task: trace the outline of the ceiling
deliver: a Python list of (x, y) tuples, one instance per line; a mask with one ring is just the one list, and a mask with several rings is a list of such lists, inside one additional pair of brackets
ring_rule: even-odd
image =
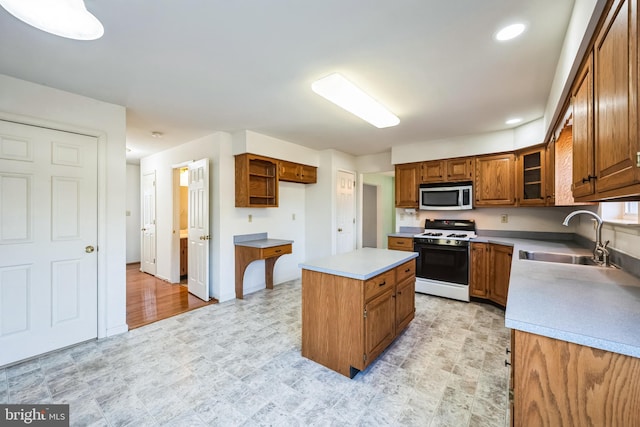
[[(570, 0), (395, 0), (268, 0), (179, 0), (85, 0), (86, 6), (104, 25), (105, 35), (97, 41), (76, 41), (54, 36), (30, 27), (0, 9), (0, 73), (127, 107), (127, 158), (130, 163), (147, 155), (219, 131), (250, 130), (319, 150), (334, 148), (356, 156), (389, 151), (391, 146), (510, 128), (504, 121), (513, 116), (523, 117), (523, 123), (542, 117), (574, 2)], [(337, 70), (392, 110), (402, 120), (397, 127), (378, 129), (340, 109), (312, 92), (310, 83)], [(498, 29), (517, 20), (528, 24), (523, 37), (499, 44), (492, 37)], [(151, 131), (163, 132), (163, 138), (152, 138)]]

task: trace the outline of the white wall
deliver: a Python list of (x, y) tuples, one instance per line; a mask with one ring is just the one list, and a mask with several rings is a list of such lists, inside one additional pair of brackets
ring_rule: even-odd
[(232, 155), (250, 153), (303, 164), (313, 166), (319, 166), (319, 155), (318, 151), (293, 143), (264, 135), (252, 131), (244, 130), (246, 131), (237, 132), (232, 135), (233, 146)]
[(408, 163), (429, 160), (478, 155), (506, 151), (510, 151), (544, 142), (544, 130), (542, 117), (513, 129), (472, 135), (468, 135), (436, 140), (419, 142), (405, 145), (393, 146), (391, 150), (391, 160), (392, 164)]
[(140, 166), (135, 164), (127, 164), (126, 167), (126, 255), (126, 264), (140, 262), (141, 224), (140, 199)]
[(17, 79), (4, 75), (0, 75), (0, 117), (25, 123), (84, 133), (98, 137), (98, 211), (99, 218), (98, 231), (98, 337), (104, 337), (127, 331), (126, 318), (126, 288), (125, 265), (126, 244), (125, 211), (126, 177), (125, 159), (126, 123), (126, 112), (124, 107), (99, 101), (82, 96)]
[[(300, 277), (299, 263), (305, 260), (306, 189), (311, 185), (280, 182), (279, 208), (235, 208), (235, 161), (233, 155), (233, 138), (229, 133), (219, 132), (142, 159), (140, 165), (141, 174), (156, 170), (157, 244), (157, 276), (172, 282), (179, 282), (179, 242), (173, 230), (172, 166), (185, 161), (208, 157), (210, 161), (210, 224), (212, 237), (210, 251), (210, 294), (222, 302), (235, 298), (235, 261), (233, 236), (237, 235), (267, 232), (270, 238), (294, 240), (292, 254), (279, 257), (274, 270), (274, 284), (280, 283)], [(246, 294), (265, 288), (264, 261), (256, 261), (247, 268), (244, 278), (244, 292)], [(276, 150), (258, 153), (278, 159)], [(253, 140), (259, 140), (259, 134), (253, 134)], [(252, 215), (252, 223), (247, 219)]]
[[(408, 215), (404, 209), (396, 209), (396, 227), (398, 231), (400, 226), (423, 227), (427, 218), (461, 219), (474, 219), (478, 230), (530, 231), (569, 233), (574, 233), (573, 227), (564, 227), (562, 223), (567, 214), (576, 209), (571, 207), (538, 207), (532, 208), (497, 207), (493, 208), (477, 208), (472, 210), (454, 211), (417, 211), (415, 215)], [(508, 223), (501, 223), (501, 217), (504, 214), (508, 215)]]
[(595, 0), (575, 0), (574, 6), (563, 44), (546, 106), (544, 117), (544, 128), (547, 129), (554, 124), (555, 118), (564, 113), (558, 110), (562, 107), (561, 102), (567, 96), (569, 89), (567, 83), (571, 81), (577, 72), (600, 15), (606, 2)]

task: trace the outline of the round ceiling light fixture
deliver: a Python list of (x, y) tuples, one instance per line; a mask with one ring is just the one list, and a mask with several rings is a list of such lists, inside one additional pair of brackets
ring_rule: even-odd
[(94, 15), (87, 11), (83, 0), (0, 0), (0, 5), (15, 17), (32, 26), (49, 33), (63, 37), (78, 40), (94, 40), (100, 38), (104, 33), (104, 27)]
[(513, 39), (517, 37), (523, 33), (526, 27), (523, 23), (516, 23), (503, 28), (495, 34), (495, 39), (499, 41), (505, 41)]
[(512, 118), (505, 121), (505, 124), (510, 125), (516, 124), (521, 122), (522, 120), (522, 118), (518, 117), (514, 117), (516, 118)]
[(156, 131), (152, 131), (151, 134), (152, 137), (155, 138), (162, 138), (164, 134), (162, 132)]

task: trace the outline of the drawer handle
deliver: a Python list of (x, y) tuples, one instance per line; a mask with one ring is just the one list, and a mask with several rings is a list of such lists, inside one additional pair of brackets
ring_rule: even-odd
[(277, 253), (278, 253), (282, 251), (283, 250), (279, 249), (274, 251), (276, 252)]
[(380, 282), (379, 287), (380, 287), (384, 286), (386, 283), (386, 281), (385, 281), (381, 283)]
[(407, 273), (411, 271), (410, 267), (409, 269), (408, 267), (405, 271), (405, 273)]

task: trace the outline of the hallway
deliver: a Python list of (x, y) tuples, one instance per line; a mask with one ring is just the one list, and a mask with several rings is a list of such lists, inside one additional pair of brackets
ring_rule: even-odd
[(214, 298), (207, 302), (203, 301), (189, 293), (186, 286), (166, 282), (146, 273), (140, 272), (140, 263), (133, 263), (126, 266), (126, 281), (127, 291), (126, 318), (130, 330), (198, 308), (219, 302)]

